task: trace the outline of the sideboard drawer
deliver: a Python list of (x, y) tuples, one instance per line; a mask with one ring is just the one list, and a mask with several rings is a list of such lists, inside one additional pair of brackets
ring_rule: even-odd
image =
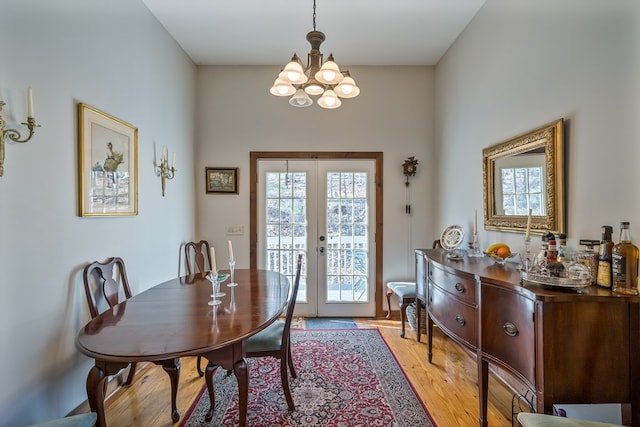
[(502, 287), (482, 283), (481, 325), (482, 329), (482, 341), (481, 346), (483, 353), (506, 364), (521, 374), (533, 385), (535, 384), (535, 332), (534, 313), (535, 305), (534, 301)]
[(430, 262), (429, 271), (430, 280), (442, 289), (473, 305), (476, 305), (476, 281), (471, 277), (466, 277), (448, 272), (438, 267), (438, 266)]
[(476, 348), (477, 344), (476, 311), (475, 307), (464, 303), (436, 286), (432, 282), (429, 285), (429, 311), (435, 322), (445, 329), (448, 334), (452, 334), (471, 347)]

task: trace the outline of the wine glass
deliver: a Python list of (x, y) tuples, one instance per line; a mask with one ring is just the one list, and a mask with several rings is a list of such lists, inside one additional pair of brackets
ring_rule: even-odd
[(229, 261), (230, 273), (230, 283), (227, 284), (228, 287), (234, 287), (238, 285), (235, 281), (234, 279), (235, 261), (236, 260), (231, 260)]
[(221, 304), (221, 301), (216, 298), (224, 296), (227, 294), (219, 292), (219, 282), (217, 276), (217, 272), (212, 271), (207, 275), (207, 279), (212, 282), (212, 293), (210, 296), (214, 299), (207, 304), (214, 306)]

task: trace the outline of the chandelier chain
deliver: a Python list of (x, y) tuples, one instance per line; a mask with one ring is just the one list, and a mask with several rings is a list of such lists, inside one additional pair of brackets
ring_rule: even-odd
[(313, 30), (316, 31), (316, 1), (314, 0), (313, 3)]

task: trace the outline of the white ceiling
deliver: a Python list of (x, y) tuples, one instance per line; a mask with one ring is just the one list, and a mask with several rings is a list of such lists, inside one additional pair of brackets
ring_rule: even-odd
[[(327, 39), (320, 48), (325, 58), (332, 52), (339, 65), (435, 65), (482, 6), (486, 0), (316, 0), (316, 29), (325, 33)], [(284, 65), (296, 52), (306, 64), (306, 54), (311, 50), (305, 35), (313, 29), (313, 0), (142, 0), (150, 10), (196, 64), (209, 65)]]

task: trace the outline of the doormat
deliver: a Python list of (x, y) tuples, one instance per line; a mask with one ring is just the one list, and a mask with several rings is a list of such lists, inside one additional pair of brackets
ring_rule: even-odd
[[(250, 379), (247, 420), (247, 426), (262, 427), (300, 427), (305, 426), (348, 427), (389, 426), (406, 427), (435, 427), (435, 424), (380, 333), (377, 329), (322, 329), (318, 330), (291, 330), (292, 356), (297, 374), (297, 379), (289, 379), (296, 410), (289, 414), (281, 385), (279, 360), (267, 357), (247, 359)], [(209, 407), (209, 397), (205, 386), (183, 418), (180, 427), (210, 426), (233, 426), (238, 424), (238, 391), (235, 376), (228, 376), (222, 368), (214, 372), (215, 401), (214, 416), (210, 423), (204, 419)]]
[(352, 318), (321, 318), (318, 317), (314, 318), (305, 318), (305, 329), (332, 329), (357, 328), (357, 326)]

